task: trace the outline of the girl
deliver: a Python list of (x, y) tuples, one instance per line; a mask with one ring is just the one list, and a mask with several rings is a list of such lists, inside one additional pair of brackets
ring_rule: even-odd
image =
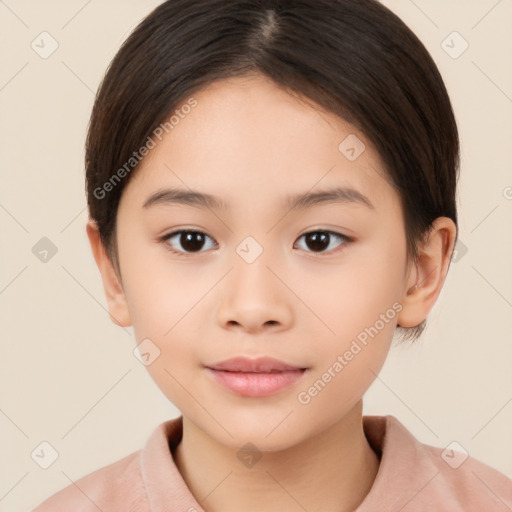
[(393, 416), (362, 416), (362, 398), (384, 364), (395, 331), (406, 341), (418, 338), (441, 291), (457, 239), (456, 183), (459, 166), (459, 140), (452, 108), (440, 74), (424, 46), (396, 15), (374, 0), (168, 0), (144, 19), (115, 56), (101, 85), (93, 108), (86, 147), (86, 184), (90, 218), (86, 229), (102, 278), (112, 321), (121, 326), (133, 326), (139, 357), (162, 392), (183, 414), (156, 427), (142, 449), (82, 478), (40, 504), (36, 512), (60, 510), (229, 512), (318, 511), (326, 512), (503, 511), (512, 508), (512, 483), (506, 476), (452, 446), (442, 449), (421, 443)]

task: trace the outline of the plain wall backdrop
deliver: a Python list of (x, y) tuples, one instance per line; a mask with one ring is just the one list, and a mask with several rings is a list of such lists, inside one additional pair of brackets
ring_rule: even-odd
[[(118, 327), (110, 321), (100, 278), (85, 231), (87, 216), (84, 182), (84, 141), (95, 92), (111, 59), (136, 24), (161, 2), (157, 0), (45, 0), (0, 0), (0, 147), (1, 151), (0, 224), (2, 232), (0, 278), (1, 349), (0, 368), (0, 511), (29, 510), (49, 496), (85, 475), (140, 449), (153, 429), (161, 422), (181, 414), (159, 390), (133, 352), (136, 343), (131, 330)], [(364, 414), (393, 414), (423, 443), (444, 447), (456, 440), (470, 455), (512, 477), (512, 58), (512, 2), (504, 0), (386, 0), (386, 4), (418, 35), (436, 61), (450, 94), (460, 130), (462, 159), (458, 198), (460, 241), (440, 298), (428, 318), (428, 328), (416, 345), (393, 346), (384, 367), (364, 398)]]

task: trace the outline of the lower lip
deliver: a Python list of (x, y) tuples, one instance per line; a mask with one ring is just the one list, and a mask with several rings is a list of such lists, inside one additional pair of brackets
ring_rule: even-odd
[(256, 397), (269, 396), (295, 383), (302, 377), (306, 370), (302, 369), (270, 373), (231, 372), (206, 368), (219, 383), (238, 395)]

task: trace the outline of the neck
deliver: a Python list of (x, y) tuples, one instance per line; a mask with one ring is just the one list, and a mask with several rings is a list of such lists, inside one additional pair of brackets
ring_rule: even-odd
[(379, 459), (365, 438), (362, 421), (362, 400), (349, 413), (324, 431), (298, 444), (276, 452), (264, 452), (258, 462), (250, 467), (245, 467), (237, 457), (237, 451), (218, 443), (195, 425), (187, 418), (183, 416), (183, 435), (173, 454), (175, 462), (184, 480), (196, 499), (207, 512), (259, 512), (288, 511), (321, 510), (325, 512), (353, 512), (368, 494), (378, 471)]

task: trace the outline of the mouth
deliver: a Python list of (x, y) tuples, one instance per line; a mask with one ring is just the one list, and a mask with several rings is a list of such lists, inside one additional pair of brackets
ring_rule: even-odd
[(282, 370), (260, 371), (243, 371), (229, 370), (225, 370), (214, 368), (212, 368), (206, 367), (212, 370), (230, 373), (256, 374), (275, 374), (300, 371), (304, 371), (307, 369), (305, 368), (299, 368), (291, 370)]
[(308, 368), (295, 365), (292, 365), (271, 357), (262, 357), (254, 359), (242, 356), (243, 357), (236, 357), (206, 366), (206, 368), (217, 371), (222, 371), (234, 373), (247, 373), (270, 374), (281, 373), (306, 370)]
[(295, 365), (270, 357), (260, 357), (255, 359), (244, 356), (240, 356), (205, 366), (210, 378), (224, 389), (239, 396), (252, 397), (263, 397), (272, 395), (297, 383), (310, 368)]

